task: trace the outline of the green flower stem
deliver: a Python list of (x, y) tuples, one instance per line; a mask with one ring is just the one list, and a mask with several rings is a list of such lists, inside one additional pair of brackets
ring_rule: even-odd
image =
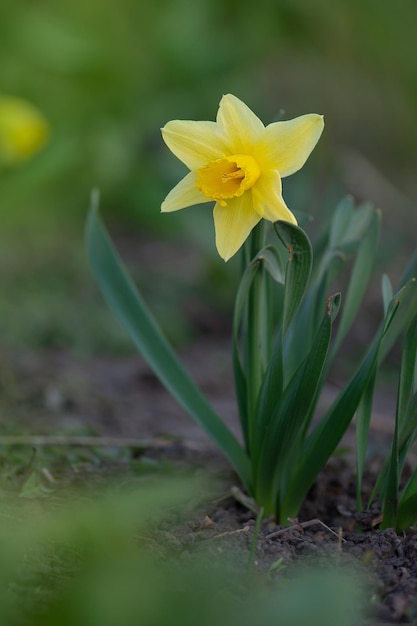
[[(251, 448), (254, 437), (254, 430), (256, 426), (254, 420), (259, 392), (269, 359), (270, 353), (270, 341), (269, 330), (271, 323), (271, 319), (268, 295), (269, 287), (269, 277), (262, 267), (257, 273), (255, 277), (249, 293), (247, 315), (247, 337), (245, 337), (245, 344), (247, 388), (247, 404), (249, 441)], [(261, 221), (251, 234), (249, 242), (250, 259), (253, 259), (264, 246), (266, 239), (265, 222)]]

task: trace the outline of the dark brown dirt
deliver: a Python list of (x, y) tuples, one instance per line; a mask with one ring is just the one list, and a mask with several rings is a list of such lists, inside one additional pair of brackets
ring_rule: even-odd
[[(103, 482), (115, 474), (125, 480), (130, 471), (125, 458), (152, 463), (162, 459), (180, 471), (212, 477), (213, 489), (190, 516), (174, 515), (155, 531), (161, 547), (174, 548), (182, 558), (189, 559), (201, 549), (209, 549), (212, 563), (225, 562), (241, 569), (246, 567), (257, 515), (236, 501), (229, 490), (238, 484), (227, 463), (201, 431), (167, 394), (139, 357), (109, 358), (82, 358), (63, 351), (32, 354), (4, 351), (0, 377), (0, 385), (3, 390), (2, 410), (5, 417), (2, 435), (23, 434), (90, 435), (113, 438), (116, 449), (118, 438), (153, 438), (154, 445), (145, 450), (132, 445), (129, 455), (111, 462), (104, 458), (94, 465), (89, 462), (68, 465), (69, 483)], [(356, 513), (354, 472), (351, 453), (331, 461), (309, 494), (298, 520), (288, 528), (276, 526), (272, 518), (263, 522), (256, 545), (254, 572), (267, 578), (288, 575), (295, 563), (326, 560), (333, 563), (354, 562), (369, 578), (372, 590), (370, 597), (373, 624), (392, 623), (417, 624), (417, 534), (414, 529), (399, 536), (392, 530), (378, 530), (378, 506), (367, 512)], [(235, 433), (239, 432), (235, 407), (228, 344), (211, 339), (202, 339), (182, 355), (185, 366), (196, 375), (197, 381)], [(369, 466), (371, 473), (387, 445), (392, 424), (392, 400), (389, 394), (379, 402), (380, 412), (375, 414), (372, 430), (372, 459)], [(325, 392), (324, 405), (331, 400), (334, 391), (329, 387)], [(351, 433), (345, 443), (353, 446)], [(48, 469), (53, 476), (55, 470), (52, 464)], [(372, 486), (365, 483), (365, 491)]]

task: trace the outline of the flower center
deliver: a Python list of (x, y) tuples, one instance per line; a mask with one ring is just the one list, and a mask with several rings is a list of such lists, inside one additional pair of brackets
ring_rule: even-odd
[(260, 175), (260, 170), (258, 165), (253, 157), (246, 155), (233, 155), (212, 161), (197, 170), (197, 178), (196, 185), (206, 196), (218, 202), (223, 206), (227, 205), (226, 200), (241, 196), (256, 183)]

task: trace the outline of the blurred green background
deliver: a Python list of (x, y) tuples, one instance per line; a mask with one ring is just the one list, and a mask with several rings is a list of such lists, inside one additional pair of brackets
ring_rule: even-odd
[[(266, 122), (312, 112), (325, 114), (326, 131), (304, 169), (284, 182), (284, 195), (291, 209), (312, 214), (315, 220), (309, 227), (314, 234), (346, 191), (381, 206), (385, 231), (379, 269), (395, 273), (415, 246), (417, 185), (417, 41), (415, 35), (417, 8), (416, 0), (402, 0), (395, 4), (386, 0), (174, 0), (3, 0), (0, 4), (0, 95), (18, 96), (30, 102), (49, 120), (50, 140), (35, 156), (19, 164), (0, 167), (0, 407), (10, 418), (14, 433), (22, 401), (19, 378), (15, 379), (9, 354), (22, 351), (70, 350), (80, 355), (129, 353), (135, 349), (102, 300), (90, 274), (84, 248), (84, 224), (92, 188), (100, 188), (102, 212), (120, 250), (170, 338), (179, 344), (192, 339), (193, 333), (204, 330), (214, 308), (229, 314), (233, 299), (231, 280), (239, 265), (236, 259), (225, 265), (216, 254), (209, 206), (161, 216), (160, 203), (185, 170), (164, 145), (159, 130), (169, 119), (214, 119), (222, 94), (230, 92), (242, 99)], [(2, 550), (5, 576), (17, 559), (15, 548), (26, 548), (4, 531)], [(62, 623), (79, 590), (75, 585), (56, 605), (54, 623)], [(94, 601), (103, 594), (91, 576), (85, 587)], [(30, 527), (50, 540), (41, 522)], [(204, 591), (212, 601), (211, 586), (202, 579)], [(91, 623), (99, 623), (101, 604), (97, 600), (97, 613)], [(101, 565), (92, 553), (92, 574)], [(342, 592), (328, 597), (350, 598), (352, 592)], [(30, 396), (30, 419), (37, 398)], [(136, 608), (136, 588), (128, 600)], [(42, 355), (33, 368), (42, 368)], [(29, 537), (24, 525), (20, 536)], [(113, 569), (108, 580), (115, 582)]]
[[(185, 171), (163, 144), (159, 129), (170, 119), (214, 119), (222, 93), (232, 92), (246, 102), (265, 122), (311, 112), (325, 114), (326, 131), (304, 170), (284, 182), (284, 194), (291, 209), (312, 213), (318, 226), (346, 191), (381, 206), (386, 237), (381, 257), (382, 269), (388, 271), (390, 262), (404, 259), (415, 245), (415, 221), (417, 141), (417, 62), (415, 30), (417, 6), (414, 0), (402, 0), (395, 8), (386, 0), (257, 0), (123, 0), (19, 1), (0, 4), (0, 77), (2, 94), (25, 97), (47, 117), (51, 132), (48, 144), (37, 155), (18, 166), (0, 170), (1, 197), (0, 210), (0, 341), (32, 347), (68, 347), (83, 350), (129, 350), (131, 345), (114, 323), (92, 285), (83, 249), (83, 227), (92, 187), (100, 188), (103, 212), (145, 292), (162, 318), (169, 298), (174, 311), (182, 295), (215, 293), (220, 307), (230, 305), (228, 281), (234, 265), (223, 266), (214, 249), (209, 206), (161, 216), (159, 210), (162, 199)], [(180, 339), (187, 335), (178, 315), (170, 318), (171, 333)]]

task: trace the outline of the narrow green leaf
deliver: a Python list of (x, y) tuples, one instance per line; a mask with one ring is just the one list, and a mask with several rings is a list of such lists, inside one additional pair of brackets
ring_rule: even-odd
[[(393, 297), (387, 308), (391, 307), (393, 302), (397, 301), (401, 305), (394, 319), (392, 319), (386, 331), (383, 342), (379, 351), (379, 364), (383, 361), (393, 344), (401, 333), (412, 324), (412, 320), (417, 314), (417, 290), (415, 287), (416, 280), (412, 276), (404, 285)], [(417, 413), (417, 396), (414, 396), (407, 407), (405, 419), (401, 418), (401, 428), (399, 434), (399, 458), (401, 463), (403, 463), (408, 447), (413, 443), (415, 435), (414, 423)], [(389, 458), (388, 456), (379, 475), (370, 497), (369, 505), (372, 503), (378, 493), (384, 494), (387, 477)]]
[(343, 391), (338, 397), (308, 438), (302, 452), (301, 462), (294, 478), (288, 490), (288, 495), (283, 504), (283, 515), (290, 517), (296, 516), (306, 493), (313, 483), (316, 477), (336, 448), (350, 423), (357, 409), (364, 392), (378, 363), (378, 355), (381, 343), (397, 311), (399, 301), (394, 298), (375, 341), (360, 367)]
[(383, 528), (396, 528), (397, 523), (399, 492), (399, 481), (400, 475), (399, 464), (398, 441), (398, 413), (395, 422), (395, 427), (391, 445), (391, 449), (389, 457), (388, 468), (386, 479), (384, 483), (384, 488), (382, 496), (382, 506), (383, 520), (381, 526)]
[[(327, 246), (322, 252), (317, 269), (313, 277), (314, 281), (321, 281), (325, 276), (328, 286), (336, 279), (344, 268), (348, 260), (357, 253), (358, 249), (363, 245), (363, 240), (369, 237), (369, 230), (373, 231), (372, 224), (375, 219), (375, 212), (369, 204), (362, 204), (355, 209), (352, 198), (348, 197), (342, 200), (337, 207), (330, 225), (330, 234)], [(356, 280), (360, 280), (360, 273), (357, 269), (359, 275)], [(367, 272), (371, 269), (366, 268)]]
[(268, 245), (261, 250), (258, 254), (256, 258), (261, 261), (265, 270), (269, 273), (271, 277), (275, 282), (280, 284), (284, 284), (285, 278), (285, 274), (282, 265), (281, 258), (276, 248), (272, 245)]
[(374, 393), (376, 380), (377, 368), (375, 368), (372, 373), (368, 384), (358, 407), (356, 419), (356, 459), (357, 481), (357, 507), (359, 511), (362, 510), (362, 483), (366, 454), (368, 446), (368, 440), (370, 424), (372, 413)]
[[(310, 285), (293, 322), (289, 327), (284, 344), (284, 351), (286, 367), (285, 377), (291, 376), (308, 351), (320, 323), (322, 312), (322, 302), (327, 296), (329, 287), (346, 266), (349, 259), (357, 253), (352, 278), (342, 313), (342, 318), (335, 344), (332, 348), (332, 357), (345, 336), (357, 312), (368, 279), (379, 230), (379, 217), (370, 205), (362, 205), (355, 209), (352, 198), (348, 197), (342, 200), (337, 207), (330, 226), (330, 234), (326, 245), (321, 244), (319, 248), (318, 262), (311, 276)], [(331, 362), (330, 357), (327, 362), (327, 368)]]
[(382, 282), (381, 284), (383, 301), (384, 311), (384, 315), (388, 308), (389, 304), (392, 299), (394, 294), (392, 285), (390, 279), (385, 273), (382, 277)]
[(320, 325), (323, 315), (323, 306), (326, 301), (327, 291), (327, 281), (325, 276), (321, 281), (315, 282), (310, 286), (305, 295), (298, 310), (283, 339), (283, 360), (285, 364), (284, 373), (284, 385), (290, 380), (295, 372), (310, 350), (312, 343)]
[(246, 377), (243, 369), (241, 363), (237, 344), (233, 340), (232, 354), (234, 378), (235, 390), (238, 408), (239, 417), (246, 450), (249, 451), (250, 447), (248, 424), (248, 417), (246, 401), (247, 395), (247, 386)]
[(349, 221), (348, 221), (344, 230), (341, 234), (339, 242), (335, 244), (335, 247), (345, 246), (352, 242), (360, 242), (365, 234), (368, 230), (372, 219), (375, 213), (374, 207), (368, 203), (363, 203), (352, 210)]
[(352, 196), (345, 196), (338, 204), (335, 210), (335, 213), (331, 222), (329, 238), (329, 248), (337, 248), (345, 238), (346, 233), (354, 208), (354, 202)]
[(402, 420), (400, 420), (399, 447), (401, 456), (405, 456), (409, 448), (415, 441), (417, 437), (417, 391), (411, 397), (404, 416)]
[[(400, 481), (403, 465), (409, 448), (412, 444), (417, 428), (417, 397), (413, 395), (414, 372), (416, 363), (417, 337), (417, 317), (415, 317), (407, 331), (404, 338), (397, 398), (395, 428), (392, 440), (390, 455), (387, 460), (387, 466), (383, 468), (383, 477), (381, 494), (383, 515), (383, 528), (397, 527), (397, 520), (399, 508), (399, 499)], [(408, 485), (408, 496), (412, 485), (412, 480)], [(417, 520), (417, 513), (414, 518)]]
[(394, 297), (401, 301), (401, 306), (396, 316), (391, 321), (390, 326), (385, 335), (379, 356), (380, 362), (383, 362), (400, 335), (410, 325), (412, 320), (417, 315), (417, 284), (415, 278), (411, 278), (408, 282), (404, 284)]
[(282, 221), (276, 221), (274, 225), (277, 234), (287, 249), (290, 255), (288, 260), (285, 279), (285, 292), (283, 318), (283, 333), (285, 334), (301, 302), (308, 284), (311, 272), (312, 264), (312, 247), (309, 239), (304, 231), (300, 228), (288, 222)]
[(332, 349), (333, 356), (337, 352), (353, 322), (356, 318), (361, 303), (373, 268), (379, 239), (381, 217), (379, 211), (375, 211), (369, 221), (368, 227), (359, 245), (351, 273), (348, 287), (344, 296), (344, 305), (342, 309), (337, 334)]
[(411, 280), (417, 278), (417, 247), (413, 253), (401, 278), (400, 282), (400, 286), (404, 286)]
[(402, 355), (400, 373), (398, 400), (398, 414), (400, 439), (404, 438), (403, 432), (404, 428), (408, 431), (406, 420), (407, 415), (407, 411), (413, 391), (415, 370), (416, 366), (417, 342), (417, 315), (412, 321), (405, 335), (402, 348)]
[[(259, 392), (267, 365), (269, 361), (271, 348), (271, 336), (272, 330), (271, 325), (272, 321), (269, 294), (271, 281), (269, 275), (264, 271), (262, 262), (259, 270), (255, 275), (248, 294), (245, 334), (242, 338), (244, 350), (247, 395), (246, 404), (248, 419), (249, 451), (250, 451), (255, 426), (253, 417), (255, 412)], [(260, 263), (259, 252), (265, 246), (267, 231), (266, 222), (262, 219), (251, 233), (248, 241), (252, 257)]]
[(352, 242), (335, 249), (326, 249), (321, 258), (313, 277), (315, 283), (325, 280), (327, 285), (331, 285), (338, 277), (344, 269), (351, 255), (356, 251), (358, 244), (357, 242)]
[(413, 484), (409, 494), (405, 499), (400, 501), (398, 509), (397, 524), (397, 531), (405, 530), (416, 523), (417, 519), (417, 471), (415, 471), (413, 475)]
[[(248, 298), (256, 276), (263, 268), (265, 269), (275, 282), (283, 283), (284, 277), (281, 260), (277, 251), (273, 246), (267, 246), (258, 252), (248, 265), (243, 273), (236, 296), (233, 320), (233, 352), (232, 350), (236, 393), (242, 430), (245, 440), (246, 450), (250, 449), (249, 421), (247, 395), (247, 379), (244, 365), (239, 350), (239, 339), (243, 331), (245, 336), (243, 340), (247, 340), (247, 329), (242, 326), (242, 321), (247, 310)], [(246, 319), (246, 326), (248, 322)]]
[[(406, 410), (405, 416), (400, 424), (400, 432), (398, 438), (398, 449), (399, 469), (402, 470), (408, 451), (417, 439), (417, 392), (411, 398)], [(383, 499), (386, 487), (388, 468), (390, 461), (390, 456), (388, 456), (385, 461), (372, 491), (369, 504), (373, 502), (378, 493), (381, 494), (379, 499)], [(408, 490), (406, 486), (405, 491)], [(403, 496), (405, 495), (403, 491)]]
[(417, 467), (413, 472), (402, 492), (399, 500), (397, 522), (397, 529), (402, 530), (412, 525), (415, 525), (417, 521)]
[[(356, 255), (351, 279), (342, 311), (342, 316), (337, 335), (332, 347), (332, 359), (343, 340), (356, 315), (368, 280), (379, 231), (379, 215), (368, 205), (362, 205), (355, 210), (352, 199), (348, 197), (339, 204), (331, 223), (331, 233), (326, 247), (321, 246), (321, 255), (311, 278), (309, 288), (293, 321), (289, 328), (284, 344), (284, 349), (286, 368), (285, 377), (291, 376), (308, 351), (321, 319), (321, 307), (330, 285), (341, 273), (350, 257)], [(327, 362), (327, 369), (331, 363), (330, 357)]]
[(264, 498), (266, 506), (275, 505), (277, 495), (276, 490), (281, 481), (283, 469), (297, 434), (302, 428), (304, 422), (310, 418), (310, 407), (315, 396), (317, 385), (320, 379), (330, 340), (332, 323), (330, 315), (326, 313), (309, 354), (295, 374), (279, 399), (272, 414), (268, 416), (260, 415), (259, 418), (263, 427), (258, 426), (264, 431), (259, 452), (258, 469), (256, 479), (256, 495), (264, 505)]
[(362, 365), (351, 381), (329, 410), (310, 436), (307, 441), (303, 451), (301, 464), (288, 490), (288, 495), (283, 504), (283, 508), (287, 517), (292, 517), (296, 516), (306, 493), (313, 483), (319, 473), (335, 450), (352, 419), (376, 365), (377, 355), (377, 349), (374, 349), (366, 358)]
[(413, 320), (404, 337), (397, 399), (396, 420), (396, 428), (398, 464), (398, 473), (400, 477), (404, 462), (410, 448), (413, 444), (417, 436), (417, 393), (414, 393), (414, 381), (416, 365), (417, 343), (417, 316)]
[(284, 376), (283, 369), (282, 338), (281, 333), (277, 332), (271, 359), (265, 374), (259, 394), (254, 421), (256, 425), (252, 445), (251, 457), (255, 464), (260, 454), (260, 450), (265, 433), (266, 426), (277, 407), (280, 404), (283, 391), (283, 384)]
[[(246, 308), (249, 291), (256, 274), (260, 269), (260, 261), (256, 259), (247, 266), (244, 272), (239, 285), (235, 300), (234, 314), (233, 319), (233, 344), (232, 351), (234, 374), (235, 388), (238, 405), (240, 421), (245, 443), (246, 450), (250, 450), (250, 443), (248, 418), (247, 395), (247, 382), (245, 370), (242, 361), (239, 350), (239, 338), (243, 314)], [(243, 331), (246, 333), (246, 327)]]
[(91, 267), (95, 278), (109, 306), (123, 324), (142, 355), (171, 394), (202, 427), (216, 443), (233, 465), (247, 488), (251, 490), (251, 483), (249, 459), (234, 436), (225, 425), (187, 373), (170, 347), (146, 306), (117, 254), (99, 217), (97, 207), (97, 199), (93, 199), (93, 205), (89, 213), (86, 232), (87, 244)]
[[(303, 442), (311, 425), (311, 423), (320, 395), (323, 386), (326, 379), (328, 368), (329, 354), (327, 354), (325, 362), (324, 362), (320, 379), (316, 387), (316, 391), (315, 396), (310, 407), (308, 419), (305, 420), (302, 435)], [(333, 324), (339, 312), (341, 304), (341, 293), (337, 293), (327, 298), (327, 313), (330, 317), (332, 324)]]

